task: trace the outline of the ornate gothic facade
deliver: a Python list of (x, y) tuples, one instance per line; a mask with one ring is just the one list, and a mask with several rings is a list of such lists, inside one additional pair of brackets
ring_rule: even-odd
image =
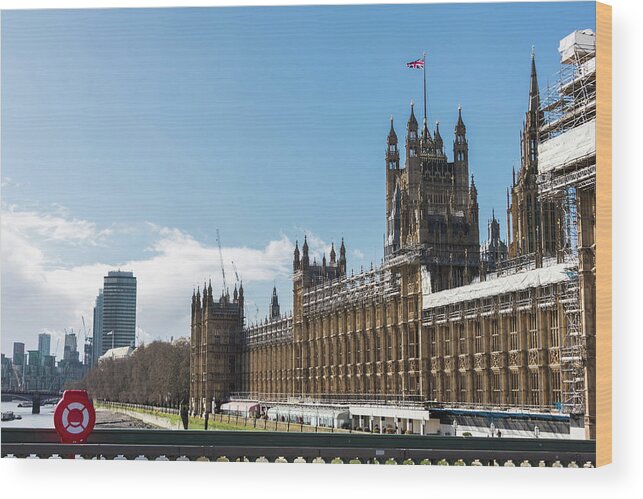
[(532, 49), (529, 103), (520, 137), (521, 151), (521, 165), (517, 180), (514, 170), (511, 188), (507, 190), (507, 214), (508, 254), (509, 258), (538, 253), (547, 256), (553, 256), (564, 247), (564, 226), (562, 209), (556, 202), (540, 198), (538, 194), (538, 150), (540, 130), (543, 124), (543, 112), (541, 108), (534, 51)]
[[(293, 314), (280, 316), (275, 289), (268, 319), (254, 326), (244, 326), (242, 288), (231, 301), (224, 295), (215, 303), (209, 287), (193, 296), (192, 321), (191, 409), (196, 413), (212, 410), (211, 404), (226, 401), (233, 392), (242, 392), (262, 401), (282, 401), (289, 397), (345, 400), (381, 399), (467, 406), (521, 407), (536, 410), (559, 408), (562, 402), (560, 345), (566, 330), (565, 297), (574, 273), (562, 261), (549, 258), (561, 247), (559, 214), (552, 204), (539, 201), (536, 179), (538, 128), (541, 117), (535, 66), (533, 57), (527, 117), (521, 140), (523, 159), (518, 181), (514, 179), (507, 215), (512, 237), (508, 248), (500, 239), (500, 226), (494, 215), (490, 227), (489, 241), (481, 259), (477, 189), (469, 170), (469, 150), (462, 110), (458, 109), (452, 144), (453, 161), (448, 160), (438, 123), (431, 134), (425, 119), (421, 131), (412, 108), (407, 123), (403, 166), (393, 121), (385, 144), (386, 224), (385, 258), (382, 265), (356, 274), (347, 272), (346, 248), (343, 239), (337, 256), (334, 246), (320, 264), (310, 260), (307, 238), (295, 247), (293, 258)], [(507, 253), (521, 261), (516, 265), (506, 264)]]

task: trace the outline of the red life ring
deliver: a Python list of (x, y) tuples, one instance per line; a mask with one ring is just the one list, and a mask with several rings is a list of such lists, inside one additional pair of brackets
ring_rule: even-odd
[(95, 425), (95, 411), (86, 391), (80, 390), (66, 390), (54, 411), (54, 426), (63, 443), (80, 443), (85, 442)]

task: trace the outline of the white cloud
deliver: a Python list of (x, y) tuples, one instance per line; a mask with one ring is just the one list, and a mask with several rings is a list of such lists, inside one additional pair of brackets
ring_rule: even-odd
[[(211, 276), (215, 290), (221, 288), (218, 248), (205, 245), (179, 229), (149, 225), (152, 242), (148, 246), (149, 257), (124, 261), (118, 266), (98, 262), (79, 265), (53, 257), (49, 247), (54, 242), (59, 245), (69, 245), (86, 252), (83, 261), (89, 261), (98, 241), (108, 248), (130, 243), (121, 237), (128, 231), (119, 229), (117, 238), (111, 229), (100, 229), (90, 222), (69, 217), (64, 212), (53, 215), (27, 211), (23, 212), (14, 208), (2, 210), (2, 238), (0, 242), (2, 270), (2, 351), (9, 352), (13, 341), (25, 341), (28, 349), (36, 341), (37, 333), (47, 329), (57, 338), (65, 328), (80, 329), (82, 315), (90, 329), (93, 316), (94, 300), (106, 272), (118, 268), (133, 271), (137, 279), (137, 317), (139, 339), (148, 342), (152, 339), (185, 336), (189, 334), (191, 289)], [(267, 285), (279, 280), (290, 279), (294, 243), (284, 234), (262, 248), (226, 247), (222, 249), (228, 286), (234, 287), (235, 277), (231, 261), (235, 262), (250, 304), (258, 299), (263, 303), (262, 295), (253, 296), (252, 290), (264, 292)], [(331, 247), (311, 234), (308, 243), (318, 252)], [(137, 255), (142, 248), (132, 248)]]
[(48, 241), (61, 241), (70, 244), (95, 244), (111, 234), (111, 229), (98, 230), (93, 223), (83, 220), (65, 218), (57, 215), (43, 214), (32, 211), (17, 211), (14, 207), (2, 211), (2, 230), (14, 233), (26, 238), (38, 237)]
[(14, 181), (12, 178), (4, 176), (0, 181), (0, 187), (4, 189), (11, 187), (16, 188), (20, 187), (22, 185), (19, 183)]

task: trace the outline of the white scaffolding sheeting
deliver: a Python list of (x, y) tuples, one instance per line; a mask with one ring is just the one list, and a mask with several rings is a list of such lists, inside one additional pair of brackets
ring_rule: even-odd
[(221, 405), (221, 411), (225, 413), (239, 414), (243, 415), (245, 414), (260, 413), (260, 404), (255, 401), (248, 401), (234, 400)]
[(553, 265), (549, 267), (539, 268), (473, 284), (429, 294), (423, 294), (423, 306), (424, 310), (470, 300), (474, 300), (522, 290), (550, 285), (570, 280), (574, 271), (573, 267), (566, 263)]
[(586, 55), (595, 52), (596, 42), (596, 38), (595, 33), (591, 30), (587, 29), (583, 30), (575, 31), (561, 40), (559, 44), (559, 51), (562, 64), (567, 64), (574, 60), (575, 57)]
[(300, 423), (317, 426), (335, 427), (338, 428), (350, 421), (350, 414), (347, 407), (337, 407), (319, 406), (311, 405), (307, 406), (299, 405), (278, 405), (268, 409), (266, 414), (269, 420), (289, 421), (296, 423)]
[(540, 174), (546, 173), (561, 168), (565, 168), (582, 159), (595, 155), (596, 151), (596, 120), (594, 119), (586, 123), (571, 129), (560, 135), (538, 145), (538, 169)]

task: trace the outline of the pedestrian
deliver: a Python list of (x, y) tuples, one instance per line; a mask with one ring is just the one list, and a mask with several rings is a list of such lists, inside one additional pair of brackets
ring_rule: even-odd
[(498, 429), (497, 432), (497, 437), (500, 438), (501, 438), (502, 435), (500, 429)]
[(189, 421), (188, 414), (188, 409), (187, 405), (183, 399), (180, 404), (180, 416), (185, 430), (187, 430)]

